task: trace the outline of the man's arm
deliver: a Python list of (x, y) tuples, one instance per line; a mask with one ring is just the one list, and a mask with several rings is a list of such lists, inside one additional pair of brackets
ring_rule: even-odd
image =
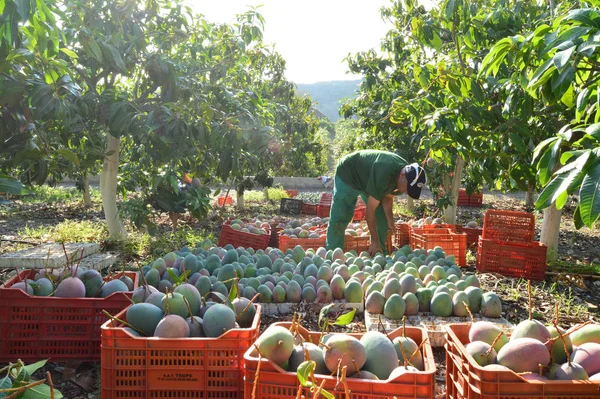
[(367, 223), (371, 237), (371, 242), (370, 247), (368, 251), (371, 256), (375, 255), (376, 252), (381, 251), (381, 247), (378, 235), (375, 211), (381, 202), (370, 195), (367, 200), (366, 209), (367, 216), (366, 214)]
[(383, 209), (388, 225), (388, 229), (392, 231), (393, 232), (395, 228), (394, 222), (393, 211), (393, 206), (394, 196), (390, 194), (384, 196), (382, 200), (382, 205)]

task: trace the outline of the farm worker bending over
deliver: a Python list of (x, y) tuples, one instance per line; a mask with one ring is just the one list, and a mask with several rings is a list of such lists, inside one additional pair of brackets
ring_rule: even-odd
[(386, 239), (389, 233), (393, 234), (395, 229), (393, 214), (393, 196), (405, 193), (417, 200), (420, 196), (422, 187), (426, 182), (426, 175), (424, 170), (416, 163), (408, 165), (403, 158), (391, 152), (372, 150), (362, 150), (350, 154), (341, 159), (336, 168), (332, 201), (328, 228), (326, 245), (327, 249), (344, 248), (345, 230), (353, 218), (357, 197), (361, 196), (366, 205), (366, 218), (371, 237), (371, 243), (368, 251), (371, 256), (378, 252), (387, 253)]

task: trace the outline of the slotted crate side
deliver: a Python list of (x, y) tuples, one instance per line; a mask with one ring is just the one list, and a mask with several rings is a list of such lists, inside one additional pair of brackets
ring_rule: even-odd
[(279, 249), (285, 253), (289, 249), (294, 249), (298, 244), (305, 250), (310, 248), (317, 249), (320, 247), (326, 247), (326, 237), (314, 238), (294, 238), (286, 236), (281, 235), (279, 238)]
[[(234, 399), (243, 398), (243, 380), (244, 354), (259, 336), (261, 311), (260, 305), (255, 305), (257, 312), (251, 328), (230, 330), (218, 338), (185, 338), (175, 339), (134, 337), (111, 321), (106, 322), (102, 327), (101, 399), (142, 398), (211, 398)], [(126, 309), (116, 316), (126, 322)]]
[(478, 243), (477, 260), (477, 271), (484, 273), (498, 273), (505, 276), (535, 280), (543, 280), (545, 277), (546, 266), (547, 248), (544, 244), (538, 242), (534, 242), (526, 244), (505, 242), (480, 238)]
[[(371, 240), (370, 236), (352, 236), (346, 235), (344, 243), (344, 252), (348, 252), (352, 250), (356, 251), (358, 255), (364, 251), (368, 251), (370, 244)], [(389, 255), (393, 250), (392, 243), (392, 236), (390, 233), (387, 238), (386, 244)]]
[(269, 226), (266, 234), (255, 234), (242, 232), (231, 228), (230, 221), (226, 221), (222, 226), (222, 229), (218, 245), (222, 247), (228, 244), (232, 244), (235, 248), (240, 247), (258, 249), (265, 249), (269, 246), (269, 242), (271, 238), (271, 230)]
[[(384, 381), (363, 380), (351, 378), (346, 380), (353, 398), (366, 399), (385, 399), (389, 398), (406, 399), (433, 399), (435, 391), (435, 364), (431, 347), (425, 330), (417, 327), (406, 327), (406, 335), (419, 344), (427, 338), (427, 342), (423, 346), (423, 355), (425, 367), (425, 371), (406, 373), (392, 380)], [(299, 382), (296, 373), (288, 372), (266, 359), (259, 360), (250, 349), (244, 355), (246, 363), (244, 372), (245, 376), (245, 399), (284, 399), (295, 398), (298, 391)], [(315, 375), (317, 382), (325, 381), (324, 388), (336, 397), (341, 399), (346, 397), (343, 386), (338, 383), (336, 376), (329, 376)], [(305, 340), (315, 342), (320, 341), (321, 333), (311, 332), (300, 326), (299, 333)], [(397, 329), (387, 334), (392, 339), (402, 335), (402, 329)], [(291, 323), (287, 322), (274, 323), (287, 329), (291, 327)], [(311, 399), (312, 395), (307, 389), (303, 389), (304, 397)], [(255, 374), (260, 361), (260, 369), (258, 379)], [(349, 334), (359, 339), (363, 334)], [(255, 398), (252, 395), (255, 388), (256, 394)]]
[(298, 190), (285, 190), (286, 194), (291, 198), (297, 197), (299, 193)]
[[(33, 270), (25, 270), (7, 281), (0, 289), (0, 363), (15, 362), (19, 359), (29, 362), (47, 358), (55, 362), (74, 360), (89, 361), (98, 361), (100, 357), (100, 327), (107, 319), (103, 312), (104, 309), (111, 314), (116, 314), (131, 304), (129, 299), (132, 293), (115, 293), (106, 298), (73, 298), (39, 297), (29, 295), (21, 290), (8, 288), (20, 280), (33, 279), (37, 271)], [(138, 272), (124, 272), (134, 283), (134, 289), (138, 288)]]
[(228, 205), (232, 205), (233, 203), (233, 199), (232, 197), (228, 195), (227, 197), (223, 196), (219, 196), (217, 199), (217, 205), (219, 206)]
[(535, 231), (535, 220), (534, 215), (525, 212), (496, 210), (488, 210), (484, 216), (484, 223), (483, 227), (482, 238), (487, 239), (506, 241), (513, 242), (528, 243), (533, 242)]
[(467, 244), (467, 248), (476, 251), (478, 248), (478, 244), (479, 238), (482, 234), (483, 228), (479, 227), (475, 228), (470, 228), (459, 225), (456, 225), (457, 232), (461, 233), (465, 233), (467, 236), (466, 240)]
[(396, 247), (400, 248), (406, 245), (410, 245), (410, 234), (412, 229), (410, 224), (406, 223), (400, 223), (396, 224), (396, 228), (394, 238), (394, 243)]
[(317, 210), (316, 213), (317, 216), (322, 218), (329, 217), (330, 215), (331, 205), (320, 204), (316, 205), (316, 207)]
[(541, 383), (536, 381), (532, 382), (527, 381), (512, 371), (498, 371), (485, 369), (478, 365), (466, 351), (465, 346), (469, 341), (468, 334), (471, 324), (453, 324), (446, 327), (447, 334), (446, 345), (446, 398), (451, 399), (590, 399), (599, 397), (598, 384), (587, 381), (549, 381)]
[(319, 203), (321, 205), (331, 205), (332, 201), (332, 193), (323, 193), (321, 196)]
[(454, 255), (458, 266), (466, 266), (466, 234), (462, 233), (456, 233), (447, 228), (427, 229), (412, 228), (410, 238), (410, 244), (411, 248), (422, 248), (428, 250), (433, 249), (438, 246), (442, 248), (447, 255)]
[(317, 204), (313, 204), (307, 203), (303, 201), (302, 204), (301, 208), (301, 212), (302, 214), (313, 215), (317, 215)]

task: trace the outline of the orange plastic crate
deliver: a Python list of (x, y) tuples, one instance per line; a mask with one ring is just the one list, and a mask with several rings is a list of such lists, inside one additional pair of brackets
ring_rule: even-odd
[(286, 194), (291, 198), (292, 198), (296, 197), (299, 193), (298, 190), (285, 190)]
[(285, 253), (288, 249), (294, 249), (299, 244), (304, 250), (311, 248), (315, 249), (326, 246), (326, 237), (314, 238), (294, 238), (286, 236), (280, 235), (279, 238), (279, 249)]
[(497, 371), (484, 369), (475, 362), (472, 357), (467, 354), (465, 346), (469, 342), (468, 335), (470, 324), (451, 324), (445, 327), (447, 332), (446, 341), (446, 399), (590, 399), (600, 397), (598, 390), (599, 384), (589, 381), (548, 381), (542, 382), (525, 380), (517, 374), (511, 371)]
[(232, 229), (230, 225), (230, 221), (226, 221), (222, 226), (222, 229), (218, 245), (222, 247), (228, 244), (232, 244), (235, 248), (240, 247), (258, 249), (266, 249), (269, 245), (271, 238), (271, 233), (270, 226), (266, 234), (257, 234), (242, 232), (241, 231)]
[(354, 212), (353, 220), (358, 221), (365, 220), (366, 218), (366, 208), (365, 206), (361, 206), (357, 204), (357, 205)]
[(513, 242), (528, 243), (533, 242), (535, 231), (535, 219), (533, 214), (515, 211), (493, 210), (488, 210), (484, 216), (484, 223), (483, 227), (482, 238), (487, 239), (506, 241)]
[(304, 202), (302, 202), (301, 209), (301, 213), (304, 214), (313, 215), (317, 215), (317, 205)]
[(543, 244), (538, 242), (524, 243), (514, 243), (503, 241), (489, 240), (480, 238), (478, 243), (477, 262), (477, 271), (484, 273), (498, 273), (505, 276), (511, 277), (524, 278), (532, 280), (543, 280), (545, 277), (546, 265), (547, 247)]
[(396, 247), (400, 248), (406, 245), (410, 245), (410, 235), (412, 228), (410, 224), (406, 223), (400, 223), (395, 225), (395, 232), (394, 239)]
[[(344, 252), (348, 252), (352, 250), (356, 251), (357, 254), (359, 254), (363, 251), (368, 251), (370, 244), (371, 240), (370, 236), (352, 236), (346, 235), (344, 242)], [(386, 241), (388, 255), (389, 253), (390, 255), (393, 249), (392, 244), (392, 238), (391, 234), (389, 234)]]
[(319, 204), (316, 206), (317, 208), (316, 216), (323, 218), (331, 216), (330, 215), (331, 205), (327, 205)]
[(324, 205), (331, 205), (332, 201), (332, 193), (323, 193), (321, 196), (319, 203), (319, 204)]
[(220, 206), (227, 205), (231, 205), (233, 204), (233, 200), (231, 196), (226, 196), (228, 197), (223, 196), (219, 196), (217, 199), (217, 205)]
[[(130, 300), (132, 293), (115, 293), (106, 298), (65, 298), (32, 296), (21, 290), (7, 288), (20, 281), (16, 275), (0, 287), (0, 363), (16, 362), (19, 358), (27, 363), (48, 358), (54, 362), (74, 360), (83, 361), (100, 361), (100, 327), (108, 318), (101, 312), (105, 310), (111, 314), (116, 314), (131, 304)], [(26, 270), (19, 273), (20, 279), (33, 279), (38, 270)], [(125, 272), (133, 281), (135, 290), (138, 286), (138, 272)], [(110, 281), (112, 277), (107, 277), (104, 281)], [(113, 277), (120, 277), (119, 273)]]
[[(144, 398), (208, 398), (237, 399), (243, 397), (244, 381), (243, 383), (244, 354), (260, 335), (261, 305), (255, 305), (257, 312), (251, 328), (242, 329), (232, 329), (217, 338), (188, 338), (170, 339), (151, 337), (134, 337), (121, 328), (114, 321), (109, 321), (102, 325), (101, 399)], [(126, 309), (116, 316), (126, 322)]]
[(465, 233), (467, 236), (467, 248), (473, 250), (477, 250), (479, 237), (482, 235), (483, 229), (480, 227), (474, 228), (470, 228), (458, 225), (456, 227), (458, 233)]
[[(413, 372), (406, 373), (390, 381), (383, 381), (363, 380), (352, 378), (347, 379), (348, 388), (352, 393), (352, 398), (361, 399), (382, 399), (386, 398), (409, 399), (433, 399), (435, 392), (435, 372), (436, 368), (430, 343), (426, 342), (422, 349), (425, 371)], [(256, 393), (255, 399), (294, 399), (297, 395), (299, 383), (296, 372), (287, 372), (272, 362), (266, 359), (261, 359), (258, 378), (256, 380), (256, 371), (260, 359), (252, 355), (252, 349), (248, 349), (244, 356), (246, 364), (244, 372), (245, 376), (245, 399), (252, 399), (252, 392)], [(338, 398), (346, 398), (343, 385), (338, 383), (336, 376), (315, 375), (317, 382), (325, 381), (323, 388)], [(406, 335), (414, 340), (418, 344), (428, 338), (426, 330), (416, 327), (406, 327)], [(306, 341), (319, 342), (321, 336), (321, 332), (310, 332), (300, 325), (299, 333)], [(388, 333), (388, 338), (393, 339), (402, 335), (403, 330), (400, 328)], [(303, 397), (308, 398), (313, 397), (307, 388), (303, 388)], [(291, 323), (287, 322), (274, 323), (287, 329), (291, 327)], [(349, 334), (359, 339), (363, 334)]]
[(467, 246), (466, 241), (467, 238), (465, 233), (454, 232), (451, 228), (434, 228), (428, 227), (426, 228), (413, 228), (410, 237), (410, 245), (412, 249), (421, 248), (429, 250), (438, 246), (442, 248), (447, 255), (454, 255), (458, 266), (466, 266), (466, 250)]

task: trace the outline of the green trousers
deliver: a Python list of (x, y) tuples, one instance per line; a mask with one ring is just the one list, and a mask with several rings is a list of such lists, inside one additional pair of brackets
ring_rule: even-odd
[[(340, 248), (344, 249), (345, 230), (353, 219), (357, 198), (360, 195), (366, 204), (368, 200), (368, 195), (362, 191), (352, 188), (345, 183), (336, 175), (334, 183), (332, 202), (330, 212), (330, 218), (327, 233), (326, 248), (329, 250)], [(378, 235), (383, 253), (387, 255), (387, 245), (386, 245), (388, 229), (387, 220), (384, 213), (382, 204), (380, 203), (375, 212)]]

